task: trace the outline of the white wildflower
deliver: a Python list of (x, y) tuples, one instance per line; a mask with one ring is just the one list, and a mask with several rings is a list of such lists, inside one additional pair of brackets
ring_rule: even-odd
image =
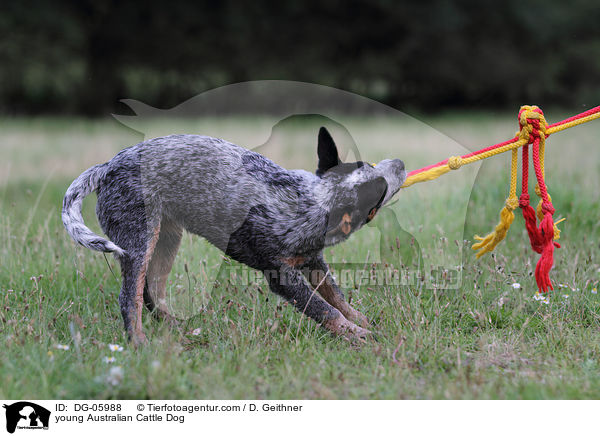
[(535, 299), (533, 300), (539, 301), (544, 304), (549, 304), (549, 301), (546, 296), (538, 292), (537, 291), (533, 298)]
[(123, 351), (123, 347), (117, 344), (108, 344), (110, 351), (115, 352), (121, 352)]
[(514, 282), (516, 283), (514, 283), (511, 285), (513, 289), (520, 289), (521, 287), (520, 283)]
[(70, 349), (69, 345), (56, 344), (55, 348), (66, 351)]
[(116, 360), (114, 356), (106, 357), (106, 355), (103, 359), (104, 362), (107, 363), (112, 363), (116, 362)]
[(197, 336), (201, 334), (201, 329), (199, 328), (197, 328), (192, 331), (192, 335), (193, 335)]

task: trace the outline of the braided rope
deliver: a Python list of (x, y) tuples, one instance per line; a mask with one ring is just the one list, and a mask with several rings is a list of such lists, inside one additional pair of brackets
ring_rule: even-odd
[[(450, 158), (429, 166), (409, 172), (404, 184), (403, 189), (417, 183), (433, 180), (448, 172), (452, 169), (457, 169), (463, 166), (522, 146), (529, 142), (530, 126), (526, 129), (521, 129), (518, 135), (511, 139), (501, 143), (489, 146), (481, 150), (467, 154), (463, 156), (457, 156), (452, 158), (460, 158), (460, 161)], [(550, 125), (545, 128), (545, 137), (550, 135), (594, 120), (600, 118), (600, 106), (594, 108), (582, 113)], [(541, 155), (545, 155), (545, 150), (542, 150)], [(451, 162), (454, 168), (449, 167)], [(528, 138), (525, 142), (525, 134)], [(456, 166), (459, 161), (460, 165)]]
[[(535, 270), (535, 276), (539, 292), (546, 292), (553, 289), (549, 274), (553, 264), (553, 255), (555, 247), (560, 248), (559, 244), (553, 241), (560, 237), (560, 231), (557, 226), (552, 217), (555, 211), (545, 181), (545, 140), (551, 134), (600, 118), (600, 106), (548, 126), (543, 113), (538, 106), (522, 106), (518, 116), (520, 128), (514, 138), (462, 156), (452, 156), (441, 162), (410, 172), (403, 186), (404, 188), (417, 183), (435, 179), (452, 170), (456, 170), (465, 165), (512, 150), (509, 195), (500, 213), (500, 221), (492, 232), (485, 237), (475, 236), (477, 242), (471, 247), (478, 251), (477, 258), (493, 250), (505, 238), (514, 218), (514, 209), (521, 207), (532, 249), (541, 255)], [(540, 198), (536, 213), (529, 203), (528, 183), (529, 173), (529, 148), (531, 144), (533, 167), (537, 181), (535, 192)], [(519, 199), (516, 193), (518, 177), (518, 150), (522, 146), (522, 190)], [(539, 228), (537, 222), (538, 217), (540, 222)]]
[(484, 237), (476, 235), (474, 237), (478, 242), (472, 245), (472, 250), (480, 250), (476, 255), (478, 259), (485, 254), (494, 250), (497, 245), (505, 238), (511, 225), (514, 220), (514, 211), (519, 205), (519, 201), (516, 195), (518, 166), (518, 151), (515, 147), (512, 151), (511, 166), (511, 176), (509, 196), (506, 200), (503, 208), (500, 213), (500, 222), (491, 233)]

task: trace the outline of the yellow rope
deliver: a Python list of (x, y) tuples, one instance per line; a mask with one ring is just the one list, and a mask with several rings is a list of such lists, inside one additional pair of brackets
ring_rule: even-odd
[(510, 197), (517, 198), (516, 193), (518, 177), (517, 173), (518, 171), (518, 150), (513, 148), (511, 159), (511, 172), (510, 193)]
[(518, 151), (515, 147), (512, 151), (511, 164), (511, 176), (509, 197), (505, 200), (505, 205), (500, 213), (500, 222), (492, 232), (483, 238), (477, 235), (473, 236), (478, 242), (472, 245), (472, 250), (480, 250), (476, 255), (478, 259), (486, 253), (493, 251), (500, 242), (505, 239), (507, 233), (515, 217), (513, 211), (520, 205), (516, 194), (518, 173)]
[[(464, 165), (470, 164), (505, 152), (519, 148), (527, 143), (531, 132), (531, 126), (526, 124), (519, 134), (520, 138), (518, 141), (480, 154), (465, 158), (455, 156), (448, 159), (447, 164), (432, 168), (409, 176), (405, 181), (402, 187), (405, 188), (417, 183), (433, 180), (448, 172), (452, 169), (457, 169)], [(600, 118), (600, 111), (588, 116), (566, 123), (546, 129), (545, 136), (565, 130), (582, 124)], [(530, 118), (538, 118), (538, 114), (543, 119), (543, 115), (537, 113), (530, 110), (523, 111), (522, 117), (526, 115)], [(543, 155), (545, 150), (541, 147), (540, 152), (543, 161)], [(544, 119), (539, 125), (546, 124)], [(525, 106), (522, 108), (532, 108), (533, 106)], [(542, 163), (542, 172), (544, 170)]]
[[(540, 135), (539, 150), (540, 167), (543, 179), (545, 180), (545, 139), (549, 136), (546, 121), (543, 115), (533, 111), (534, 108), (539, 108), (536, 106), (524, 106), (525, 110), (522, 114), (521, 119), (522, 117), (521, 123), (526, 123), (526, 119), (540, 119), (540, 130), (543, 135)], [(540, 198), (536, 208), (536, 212), (537, 218), (541, 221), (545, 217), (542, 209), (543, 201), (541, 197), (540, 185), (536, 183), (535, 190), (536, 195)], [(564, 221), (564, 218), (554, 224), (554, 240), (560, 239), (560, 230), (557, 226), (558, 223)], [(584, 120), (589, 117), (588, 121), (595, 119), (592, 115), (581, 119)], [(548, 191), (548, 200), (552, 203), (552, 198)], [(531, 126), (528, 126), (528, 131), (531, 132)], [(579, 124), (573, 124), (569, 127), (572, 127)]]
[(444, 166), (434, 167), (434, 168), (424, 171), (408, 177), (401, 188), (405, 188), (417, 183), (423, 182), (436, 179), (442, 175), (450, 171), (448, 164)]
[(448, 172), (452, 169), (457, 169), (461, 166), (473, 163), (508, 151), (517, 149), (524, 145), (529, 140), (525, 139), (519, 139), (519, 140), (501, 147), (476, 155), (465, 158), (462, 158), (454, 156), (449, 159), (447, 164), (442, 166), (434, 167), (428, 170), (407, 177), (402, 187), (405, 188), (417, 183), (433, 180)]
[[(463, 157), (459, 156), (451, 156), (445, 163), (411, 175), (405, 181), (402, 187), (406, 188), (414, 184), (435, 179), (452, 170), (456, 170), (465, 165), (473, 163), (511, 150), (511, 174), (509, 195), (500, 213), (500, 221), (492, 232), (484, 237), (474, 236), (479, 241), (471, 246), (475, 250), (479, 250), (476, 255), (478, 259), (486, 253), (493, 251), (498, 244), (504, 239), (515, 217), (513, 211), (520, 205), (516, 194), (518, 174), (518, 149), (524, 145), (530, 143), (530, 136), (533, 131), (533, 126), (530, 120), (539, 120), (539, 160), (542, 179), (545, 180), (545, 139), (551, 134), (600, 118), (600, 111), (575, 120), (548, 128), (545, 118), (537, 106), (522, 106), (520, 112), (520, 130), (515, 136), (515, 141), (502, 146), (480, 153)], [(544, 217), (542, 209), (543, 202), (541, 198), (537, 208), (537, 216), (541, 221)], [(565, 219), (563, 218), (554, 224), (554, 239), (559, 239), (561, 233), (556, 225)], [(535, 184), (536, 195), (541, 196), (539, 184)], [(547, 199), (551, 202), (550, 194)]]
[(570, 122), (566, 123), (553, 127), (548, 128), (546, 133), (549, 135), (565, 130), (569, 128), (577, 126), (599, 118), (600, 118), (600, 112), (595, 113)]

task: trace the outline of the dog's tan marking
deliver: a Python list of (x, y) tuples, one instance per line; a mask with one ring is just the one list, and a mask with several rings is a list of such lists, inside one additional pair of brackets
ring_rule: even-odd
[(352, 228), (351, 223), (351, 218), (349, 214), (345, 213), (342, 218), (342, 220), (340, 224), (340, 228), (342, 232), (346, 235), (347, 235), (351, 232)]
[(135, 345), (140, 345), (147, 342), (142, 326), (142, 315), (144, 303), (143, 295), (147, 269), (158, 239), (160, 231), (160, 223), (158, 223), (154, 229), (151, 239), (148, 242), (146, 252), (138, 276), (136, 283), (136, 292), (134, 300), (134, 313), (130, 315), (130, 318), (133, 326), (132, 339)]
[(305, 263), (306, 259), (304, 257), (300, 256), (295, 256), (297, 257), (285, 258), (281, 258), (281, 261), (289, 266), (294, 268), (301, 265)]
[(355, 309), (342, 297), (340, 293), (335, 290), (329, 280), (323, 280), (324, 275), (322, 271), (314, 270), (310, 272), (309, 280), (311, 284), (321, 295), (326, 301), (341, 312), (345, 318), (365, 328), (369, 326), (368, 320), (362, 313)]
[(378, 211), (378, 208), (373, 208), (369, 213), (367, 218), (367, 222), (370, 222), (376, 215)]

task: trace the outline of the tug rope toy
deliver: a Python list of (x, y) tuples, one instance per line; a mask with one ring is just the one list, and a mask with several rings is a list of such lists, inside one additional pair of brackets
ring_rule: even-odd
[[(479, 258), (492, 250), (504, 239), (514, 219), (514, 211), (517, 207), (521, 208), (532, 249), (541, 255), (535, 270), (535, 277), (539, 292), (545, 293), (554, 288), (548, 274), (553, 265), (554, 248), (561, 248), (555, 240), (559, 239), (561, 233), (556, 225), (565, 219), (553, 222), (554, 207), (545, 182), (545, 170), (544, 163), (546, 138), (552, 134), (600, 118), (600, 106), (548, 126), (541, 108), (534, 106), (522, 106), (518, 114), (519, 132), (511, 139), (462, 156), (453, 156), (443, 161), (408, 173), (403, 188), (425, 181), (433, 180), (452, 170), (456, 170), (465, 165), (506, 152), (511, 151), (511, 171), (509, 195), (500, 214), (500, 221), (493, 231), (485, 237), (475, 236), (477, 242), (471, 247), (479, 252), (475, 255)], [(529, 154), (530, 144), (532, 151), (532, 161), (537, 183), (534, 190), (540, 199), (535, 212), (530, 203), (528, 188), (529, 164)], [(518, 160), (518, 150), (522, 146), (522, 193), (517, 198)]]

